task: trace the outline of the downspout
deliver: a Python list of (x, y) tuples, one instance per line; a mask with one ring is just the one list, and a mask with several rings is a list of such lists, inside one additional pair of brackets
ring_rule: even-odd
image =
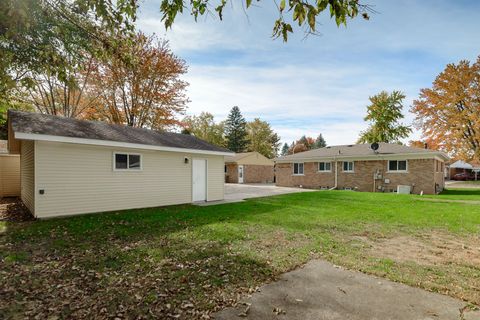
[(328, 190), (333, 190), (337, 189), (338, 185), (338, 165), (337, 165), (338, 163), (336, 159), (336, 157), (334, 157), (335, 167), (335, 184), (333, 188), (332, 188)]

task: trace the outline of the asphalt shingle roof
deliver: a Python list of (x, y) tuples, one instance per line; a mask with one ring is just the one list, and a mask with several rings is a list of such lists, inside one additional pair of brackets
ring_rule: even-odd
[(225, 162), (236, 162), (241, 159), (249, 155), (255, 153), (253, 152), (246, 152), (244, 153), (237, 153), (233, 156), (229, 156), (225, 157)]
[(406, 154), (423, 154), (427, 153), (438, 154), (441, 152), (428, 149), (411, 147), (399, 144), (379, 143), (379, 147), (376, 153), (372, 150), (370, 144), (343, 145), (337, 146), (332, 146), (311, 150), (277, 158), (277, 160), (293, 160), (298, 159), (321, 158), (346, 157), (381, 155)]
[(103, 140), (165, 147), (192, 149), (210, 151), (232, 153), (228, 150), (214, 145), (190, 135), (167, 132), (161, 132), (152, 130), (119, 125), (115, 125), (97, 121), (88, 121), (36, 113), (24, 112), (9, 110), (8, 114), (8, 118), (11, 122), (13, 131), (29, 134), (35, 134), (87, 139)]

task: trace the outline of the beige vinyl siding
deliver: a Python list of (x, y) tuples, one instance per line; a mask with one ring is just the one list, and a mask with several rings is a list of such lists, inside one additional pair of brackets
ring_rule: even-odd
[(208, 190), (207, 201), (223, 200), (224, 198), (224, 156), (218, 156), (214, 157), (208, 157), (208, 175), (207, 180)]
[(35, 153), (35, 141), (21, 141), (20, 170), (21, 197), (21, 199), (32, 214), (36, 215), (35, 208)]
[(5, 155), (0, 154), (0, 197), (15, 196), (20, 196), (20, 159), (19, 155), (13, 155), (3, 154)]
[[(192, 199), (192, 157), (208, 159), (208, 190), (209, 200), (223, 198), (223, 156), (217, 156), (170, 152), (82, 145), (74, 144), (37, 141), (36, 149), (37, 181), (37, 191), (43, 189), (45, 193), (37, 196), (36, 213), (38, 217), (58, 216), (146, 207), (151, 207), (186, 203), (190, 203)], [(142, 155), (142, 171), (122, 171), (114, 170), (113, 152), (133, 153)], [(185, 156), (190, 160), (185, 164)]]

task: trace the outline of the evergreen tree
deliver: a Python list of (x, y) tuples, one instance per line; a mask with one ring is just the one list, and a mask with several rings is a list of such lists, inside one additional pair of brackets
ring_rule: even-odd
[(321, 133), (320, 133), (316, 139), (314, 144), (313, 149), (322, 148), (327, 146), (326, 142)]
[(234, 106), (231, 110), (225, 123), (225, 136), (227, 143), (227, 148), (232, 151), (237, 153), (244, 152), (248, 143), (247, 133), (246, 126), (247, 123), (245, 119), (242, 115), (238, 106)]
[(282, 148), (281, 155), (284, 156), (288, 155), (290, 147), (287, 143), (286, 143), (285, 142)]

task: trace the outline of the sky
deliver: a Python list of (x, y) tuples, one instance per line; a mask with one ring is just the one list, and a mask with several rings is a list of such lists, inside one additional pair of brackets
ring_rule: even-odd
[[(408, 111), (422, 88), (430, 87), (435, 78), (447, 65), (465, 59), (473, 61), (480, 55), (480, 0), (423, 0), (419, 1), (401, 0), (361, 0), (365, 4), (369, 4), (376, 12), (371, 14), (368, 21), (359, 17), (338, 28), (325, 12), (319, 18), (318, 35), (305, 37), (304, 30), (297, 27), (287, 43), (271, 38), (273, 23), (278, 15), (273, 0), (252, 1), (255, 5), (244, 11), (243, 0), (232, 0), (225, 10), (223, 22), (213, 15), (200, 18), (196, 23), (188, 11), (177, 18), (172, 29), (166, 31), (161, 19), (158, 0), (146, 0), (140, 4), (140, 13), (137, 25), (140, 30), (168, 40), (172, 51), (187, 62), (189, 72), (182, 78), (189, 83), (187, 95), (191, 101), (188, 105), (187, 115), (197, 115), (204, 111), (212, 113), (217, 121), (224, 120), (233, 106), (238, 106), (248, 121), (258, 118), (268, 121), (284, 142), (290, 143), (304, 135), (315, 137), (321, 132), (328, 145), (348, 144), (355, 143), (361, 131), (369, 125), (363, 120), (370, 97), (382, 91), (400, 90), (406, 94), (404, 104), (405, 124), (412, 125), (415, 116)], [(421, 138), (421, 132), (415, 130), (407, 140)]]

